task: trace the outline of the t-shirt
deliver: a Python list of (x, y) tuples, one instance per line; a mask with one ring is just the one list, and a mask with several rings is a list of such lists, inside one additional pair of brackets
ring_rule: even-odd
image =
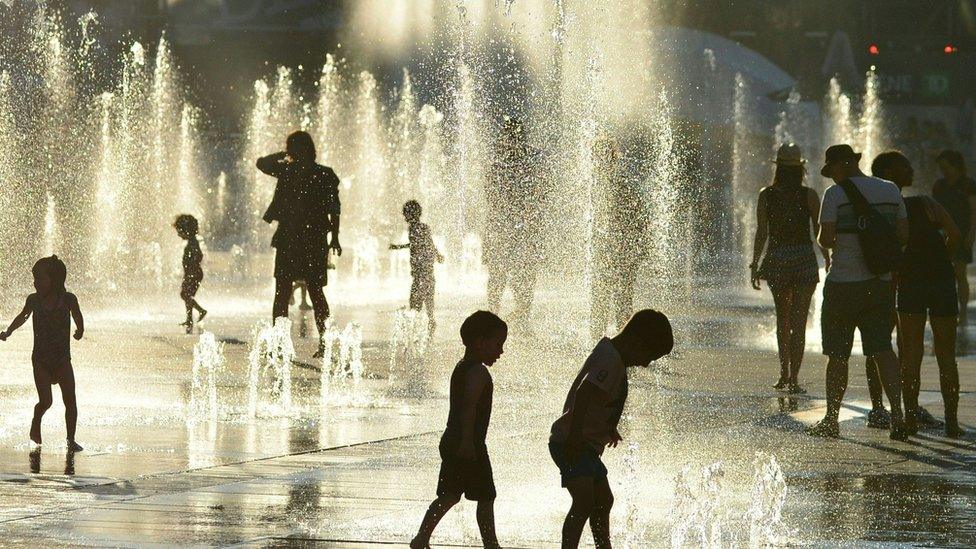
[(602, 338), (585, 362), (570, 389), (563, 407), (563, 413), (552, 425), (550, 441), (563, 443), (568, 437), (571, 426), (571, 416), (577, 391), (584, 382), (590, 382), (606, 393), (609, 397), (603, 404), (594, 402), (587, 408), (582, 427), (582, 433), (585, 443), (600, 453), (611, 440), (611, 434), (622, 412), (627, 395), (628, 384), (626, 368), (619, 353), (608, 338)]
[(434, 269), (434, 264), (437, 258), (437, 251), (428, 225), (420, 222), (410, 223), (408, 232), (409, 238), (410, 260), (411, 273), (413, 277), (431, 276)]
[[(880, 277), (871, 272), (865, 261), (857, 232), (858, 217), (843, 188), (836, 184), (829, 187), (824, 194), (820, 215), (820, 223), (836, 223), (837, 229), (836, 243), (831, 251), (831, 266), (827, 276), (827, 281), (840, 282), (855, 282), (879, 278), (890, 281), (890, 273)], [(873, 177), (859, 176), (851, 178), (857, 188), (865, 197), (868, 202), (894, 226), (899, 219), (907, 219), (907, 211), (898, 187), (889, 181)]]

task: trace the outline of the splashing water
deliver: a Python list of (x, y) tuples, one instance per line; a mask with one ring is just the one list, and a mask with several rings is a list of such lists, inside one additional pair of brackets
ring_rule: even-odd
[(721, 504), (721, 480), (724, 474), (722, 461), (701, 468), (696, 476), (690, 467), (684, 467), (676, 482), (674, 501), (671, 513), (672, 524), (671, 545), (674, 549), (682, 548), (689, 544), (700, 547), (709, 548), (721, 548), (722, 538), (722, 521), (718, 514)]
[(248, 416), (257, 417), (261, 403), (263, 378), (267, 376), (271, 377), (267, 391), (270, 402), (265, 408), (270, 415), (289, 415), (292, 411), (291, 376), (291, 364), (296, 354), (291, 336), (292, 323), (288, 318), (279, 317), (272, 325), (266, 321), (259, 322), (252, 331), (252, 342), (248, 360), (249, 364), (248, 377)]
[(204, 331), (201, 335), (193, 350), (192, 380), (189, 411), (189, 417), (194, 418), (203, 418), (216, 419), (219, 413), (218, 404), (217, 382), (218, 376), (226, 361), (222, 344), (218, 342), (214, 333)]
[(422, 398), (432, 394), (427, 377), (426, 361), (430, 335), (428, 317), (425, 311), (400, 310), (396, 313), (392, 338), (390, 368), (388, 391), (391, 396), (414, 398)]
[(351, 321), (341, 332), (330, 319), (327, 323), (322, 335), (322, 346), (323, 350), (321, 382), (321, 407), (347, 402), (356, 397), (355, 392), (359, 387), (364, 369), (362, 355), (362, 328), (360, 324)]
[(639, 471), (640, 465), (639, 453), (640, 447), (636, 442), (629, 442), (624, 460), (624, 464), (626, 469), (625, 480), (626, 491), (624, 504), (626, 509), (626, 514), (624, 547), (631, 547), (635, 548), (643, 546), (646, 527), (645, 519), (641, 514), (641, 498), (636, 487), (640, 485)]
[(787, 486), (783, 472), (775, 457), (762, 453), (757, 453), (754, 463), (753, 485), (751, 497), (751, 504), (748, 512), (750, 537), (749, 546), (754, 548), (784, 544), (787, 540), (787, 533), (783, 524), (782, 512), (787, 496)]

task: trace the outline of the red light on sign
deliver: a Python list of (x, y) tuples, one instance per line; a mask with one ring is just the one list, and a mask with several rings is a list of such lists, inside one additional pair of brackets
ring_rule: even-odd
[(868, 48), (868, 51), (870, 55), (877, 55), (881, 52), (880, 51), (879, 47), (875, 44), (871, 44)]
[(957, 47), (954, 46), (950, 44), (947, 44), (943, 49), (944, 53), (946, 54), (950, 54), (954, 53), (958, 51)]

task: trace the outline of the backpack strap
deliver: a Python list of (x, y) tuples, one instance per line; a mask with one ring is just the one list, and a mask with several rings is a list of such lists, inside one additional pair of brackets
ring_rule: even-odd
[(872, 209), (870, 204), (851, 179), (848, 178), (838, 184), (844, 191), (848, 199), (859, 217), (867, 216), (871, 213)]

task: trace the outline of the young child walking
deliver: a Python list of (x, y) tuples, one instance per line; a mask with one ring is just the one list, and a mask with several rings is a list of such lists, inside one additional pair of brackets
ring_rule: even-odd
[(175, 219), (174, 226), (180, 238), (186, 240), (182, 261), (184, 272), (180, 296), (185, 303), (186, 313), (186, 320), (180, 325), (185, 326), (187, 334), (191, 334), (194, 326), (193, 310), (200, 312), (196, 322), (201, 322), (208, 312), (194, 299), (203, 279), (203, 271), (202, 267), (203, 253), (198, 240), (199, 224), (194, 216), (187, 214), (182, 214)]
[(600, 458), (606, 446), (614, 447), (623, 439), (617, 428), (623, 411), (628, 392), (627, 367), (643, 366), (670, 353), (673, 347), (673, 333), (668, 317), (657, 311), (646, 309), (634, 314), (617, 337), (601, 339), (585, 362), (572, 384), (563, 408), (563, 414), (552, 425), (549, 447), (552, 458), (560, 471), (562, 486), (570, 492), (572, 505), (562, 527), (562, 548), (574, 548), (578, 546), (584, 526), (588, 519), (596, 547), (610, 547), (609, 516), (614, 498), (607, 477), (608, 472)]
[(52, 385), (60, 385), (64, 405), (67, 436), (67, 451), (72, 452), (82, 451), (82, 447), (75, 441), (77, 414), (75, 383), (70, 354), (70, 331), (72, 318), (75, 324), (74, 338), (79, 341), (84, 335), (84, 322), (76, 296), (66, 291), (66, 265), (55, 255), (38, 260), (32, 269), (36, 292), (28, 296), (23, 309), (4, 332), (0, 332), (0, 341), (4, 341), (33, 315), (34, 345), (32, 355), (33, 376), (38, 395), (30, 430), (30, 440), (39, 446), (42, 442), (40, 426), (43, 415), (52, 405)]
[(409, 544), (412, 549), (428, 548), (433, 530), (449, 509), (459, 502), (462, 495), (477, 503), (476, 516), (484, 546), (488, 548), (499, 548), (495, 530), (493, 505), (496, 494), (486, 440), (492, 406), (493, 384), (488, 368), (501, 356), (508, 331), (507, 324), (496, 315), (486, 311), (476, 311), (461, 324), (460, 335), (465, 348), (464, 356), (454, 369), (450, 384), (450, 405), (447, 426), (440, 442), (439, 451), (442, 461), (437, 489), (437, 498), (430, 505), (417, 534)]
[(412, 282), (409, 301), (409, 307), (414, 310), (426, 310), (429, 324), (429, 330), (432, 334), (436, 326), (434, 318), (434, 299), (435, 289), (434, 262), (444, 262), (444, 258), (434, 243), (429, 226), (421, 222), (422, 206), (415, 200), (409, 200), (403, 206), (402, 213), (408, 225), (408, 244), (391, 244), (389, 249), (394, 250), (409, 248), (410, 252), (410, 262)]

